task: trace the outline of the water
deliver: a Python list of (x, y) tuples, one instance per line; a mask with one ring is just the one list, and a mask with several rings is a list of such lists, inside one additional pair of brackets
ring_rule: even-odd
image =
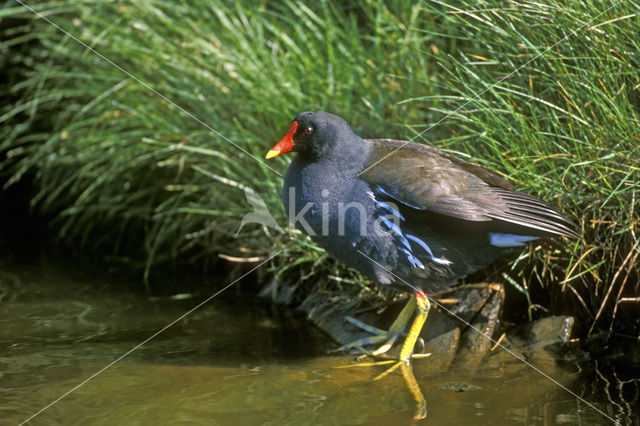
[[(273, 424), (412, 424), (417, 404), (398, 371), (376, 382), (370, 380), (384, 368), (335, 368), (354, 363), (353, 357), (327, 355), (327, 350), (337, 346), (298, 313), (237, 293), (215, 298), (114, 364), (108, 365), (198, 304), (204, 297), (154, 299), (134, 290), (135, 285), (105, 281), (100, 278), (71, 278), (65, 269), (40, 266), (0, 271), (0, 424), (20, 424), (44, 408), (29, 424), (103, 425), (192, 424), (234, 425)], [(521, 362), (502, 354), (475, 372), (431, 371), (429, 358), (414, 361), (414, 373), (427, 402), (426, 424), (575, 424), (590, 425), (611, 423), (607, 418)], [(621, 390), (627, 394), (615, 399), (615, 386), (609, 387), (592, 370), (556, 362), (553, 358), (536, 358), (537, 366), (621, 423), (638, 424), (632, 386)], [(636, 399), (639, 382), (634, 381)], [(70, 391), (62, 400), (47, 406)], [(77, 386), (101, 370), (100, 374)]]

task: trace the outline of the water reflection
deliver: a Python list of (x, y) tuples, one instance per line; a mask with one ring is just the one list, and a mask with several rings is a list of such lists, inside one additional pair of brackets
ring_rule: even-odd
[[(235, 295), (213, 300), (34, 418), (31, 424), (231, 424), (410, 424), (416, 413), (415, 389), (406, 386), (403, 374), (395, 373), (375, 382), (371, 380), (385, 368), (334, 368), (355, 362), (349, 357), (324, 355), (336, 345), (295, 312), (244, 296)], [(0, 423), (19, 424), (204, 299), (152, 299), (113, 283), (68, 279), (60, 270), (48, 268), (0, 275)], [(443, 364), (434, 357), (413, 361), (414, 379), (425, 399), (426, 421), (435, 424), (604, 424), (608, 420), (539, 374), (505, 354), (496, 354), (475, 371), (455, 370), (444, 372), (433, 367)], [(534, 360), (540, 368), (605, 411), (617, 408), (594, 389), (593, 372), (543, 358)], [(637, 402), (637, 382), (628, 382), (626, 394), (635, 386)], [(639, 421), (637, 417), (629, 409), (626, 420)]]

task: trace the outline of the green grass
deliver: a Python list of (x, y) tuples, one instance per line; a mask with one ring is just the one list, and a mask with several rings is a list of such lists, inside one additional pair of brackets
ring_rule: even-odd
[[(638, 203), (640, 195), (640, 16), (640, 5), (628, 0), (595, 17), (614, 3), (582, 0), (512, 3), (492, 1), (419, 1), (302, 2), (226, 2), (221, 0), (112, 2), (62, 0), (30, 4), (52, 21), (103, 55), (103, 59), (18, 4), (8, 1), (0, 11), (0, 19), (19, 18), (16, 25), (4, 26), (0, 51), (18, 69), (6, 90), (13, 101), (0, 108), (0, 172), (9, 185), (27, 176), (34, 181), (33, 210), (57, 216), (52, 226), (65, 244), (94, 253), (105, 253), (144, 271), (148, 282), (153, 283), (154, 265), (170, 262), (206, 265), (220, 253), (240, 257), (265, 256), (280, 248), (288, 249), (270, 265), (282, 287), (321, 297), (335, 297), (347, 304), (383, 303), (383, 295), (367, 288), (357, 274), (345, 270), (297, 232), (282, 234), (250, 224), (234, 239), (241, 217), (250, 210), (242, 188), (249, 187), (261, 196), (284, 226), (280, 197), (282, 178), (259, 160), (284, 133), (292, 117), (303, 110), (324, 109), (346, 118), (363, 137), (414, 138), (472, 159), (501, 173), (521, 189), (549, 201), (581, 225), (583, 240), (565, 245), (531, 247), (507, 268), (490, 275), (525, 290), (537, 286), (536, 294), (528, 294), (531, 312), (539, 305), (554, 312), (574, 313), (591, 326), (633, 330), (638, 302), (624, 301), (640, 294)], [(288, 160), (278, 159), (268, 164), (284, 174)], [(131, 73), (126, 75), (109, 60)]]

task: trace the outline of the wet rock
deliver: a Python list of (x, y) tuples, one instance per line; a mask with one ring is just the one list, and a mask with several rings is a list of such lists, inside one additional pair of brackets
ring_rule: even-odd
[(478, 368), (487, 354), (495, 344), (499, 335), (499, 316), (504, 294), (502, 286), (494, 284), (477, 285), (460, 287), (454, 294), (461, 301), (451, 309), (451, 314), (456, 316), (461, 332), (461, 337), (458, 347), (457, 354), (454, 361), (453, 368), (463, 368), (474, 371)]
[(447, 383), (442, 383), (438, 385), (438, 389), (447, 391), (460, 392), (465, 392), (481, 390), (483, 389), (481, 387), (466, 383), (458, 382), (445, 382)]
[(542, 368), (548, 368), (560, 361), (571, 361), (576, 359), (578, 352), (574, 350), (577, 345), (572, 342), (571, 338), (574, 333), (574, 318), (569, 316), (553, 316), (539, 319), (529, 323), (523, 324), (509, 331), (501, 344), (510, 351), (495, 351), (492, 357), (497, 361), (505, 361), (518, 358), (534, 364)]
[[(422, 353), (431, 353), (435, 355), (430, 362), (437, 370), (445, 370), (449, 368), (453, 362), (455, 357), (458, 344), (460, 340), (461, 332), (460, 328), (453, 328), (429, 339)], [(437, 321), (434, 323), (438, 324), (445, 321)]]
[(544, 350), (558, 353), (565, 349), (569, 343), (573, 331), (574, 323), (574, 318), (570, 316), (553, 316), (540, 319), (524, 325), (520, 330), (516, 331), (515, 335), (522, 339), (522, 343), (525, 348), (529, 350)]

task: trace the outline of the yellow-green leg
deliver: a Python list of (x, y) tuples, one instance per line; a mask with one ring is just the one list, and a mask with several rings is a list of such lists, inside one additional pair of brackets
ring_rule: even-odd
[(371, 338), (379, 338), (380, 341), (389, 336), (388, 340), (377, 350), (372, 353), (376, 355), (386, 352), (393, 344), (408, 322), (412, 314), (416, 310), (416, 316), (410, 328), (397, 360), (390, 360), (356, 364), (351, 366), (342, 366), (336, 368), (345, 368), (355, 366), (363, 367), (393, 364), (388, 369), (372, 380), (378, 380), (399, 368), (402, 374), (406, 384), (416, 403), (416, 413), (413, 420), (423, 420), (427, 415), (427, 402), (413, 374), (410, 363), (411, 357), (425, 357), (431, 354), (413, 355), (413, 349), (430, 311), (430, 303), (423, 291), (415, 292), (415, 298), (411, 298), (392, 325), (387, 333), (380, 334), (354, 342), (353, 347), (361, 347), (358, 343), (367, 344)]
[[(349, 366), (338, 367), (336, 368), (362, 367), (375, 366), (389, 364), (393, 364), (391, 367), (381, 374), (374, 378), (375, 381), (385, 376), (394, 371), (404, 364), (408, 365), (411, 358), (420, 358), (429, 356), (431, 354), (426, 354), (412, 355), (413, 349), (428, 315), (430, 307), (430, 302), (424, 293), (421, 291), (414, 294), (416, 298), (412, 298), (413, 303), (407, 304), (401, 313), (401, 317), (406, 316), (406, 318), (394, 320), (394, 325), (402, 324), (406, 324), (413, 310), (417, 310), (416, 317), (413, 322), (406, 338), (403, 344), (398, 358), (394, 360), (378, 361), (367, 363), (361, 363)], [(384, 349), (385, 344), (380, 349)], [(373, 336), (374, 338), (380, 336)], [(371, 338), (361, 339), (364, 340)]]
[(412, 356), (414, 347), (428, 315), (430, 307), (430, 303), (424, 292), (417, 292), (415, 295), (416, 309), (416, 317), (413, 322), (400, 352), (397, 362), (384, 372), (373, 379), (377, 380), (389, 374), (404, 364), (408, 364)]
[(415, 299), (417, 310), (416, 317), (408, 333), (399, 356), (399, 360), (407, 362), (411, 356), (416, 342), (427, 318), (430, 308), (430, 302), (424, 293), (420, 292), (415, 294)]
[[(339, 351), (351, 348), (358, 348), (371, 355), (378, 356), (387, 352), (393, 345), (397, 339), (403, 332), (411, 317), (416, 309), (416, 299), (411, 297), (390, 327), (388, 331), (378, 329), (363, 323), (355, 318), (347, 317), (347, 320), (353, 324), (373, 334), (373, 336), (369, 336), (355, 341), (338, 348)], [(370, 353), (363, 350), (363, 346), (368, 345), (378, 344), (383, 343), (379, 348)]]

